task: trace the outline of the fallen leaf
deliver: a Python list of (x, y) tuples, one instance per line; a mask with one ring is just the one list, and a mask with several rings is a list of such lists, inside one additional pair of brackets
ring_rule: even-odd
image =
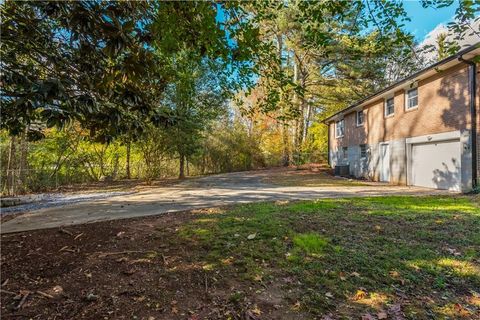
[(325, 296), (328, 298), (333, 298), (333, 294), (329, 292), (328, 292), (324, 294), (326, 295)]
[(151, 260), (150, 259), (140, 258), (142, 259), (138, 259), (130, 261), (129, 264), (144, 263), (151, 263)]
[(402, 311), (401, 310), (401, 305), (399, 304), (394, 304), (389, 308), (389, 312), (393, 317), (393, 319), (397, 320), (401, 320), (405, 319), (405, 318)]
[(292, 307), (293, 310), (299, 310), (301, 306), (301, 305), (300, 301), (297, 301)]
[(353, 272), (352, 271), (351, 276), (357, 277), (360, 277), (360, 274), (357, 272)]
[(254, 309), (251, 310), (253, 314), (254, 313), (255, 315), (259, 315), (257, 316), (261, 315), (262, 312), (261, 311), (258, 307), (258, 305), (257, 307), (255, 304)]
[(394, 270), (389, 272), (390, 276), (394, 278), (398, 278), (400, 275), (401, 274), (397, 271)]
[(466, 317), (471, 315), (471, 313), (460, 304), (459, 303), (455, 303), (454, 308), (456, 314), (461, 317)]
[(461, 252), (457, 250), (454, 248), (448, 248), (447, 246), (446, 251), (455, 256), (461, 256)]
[(247, 236), (247, 238), (248, 240), (252, 240), (256, 237), (256, 233), (252, 234), (251, 234)]
[(362, 315), (361, 320), (375, 320), (375, 319), (370, 313), (366, 313), (368, 314)]
[(258, 282), (262, 281), (262, 276), (260, 275), (255, 275), (254, 280), (255, 281), (260, 281)]
[(377, 314), (377, 318), (380, 320), (385, 319), (387, 319), (388, 316), (386, 312), (382, 310), (383, 311), (379, 311)]
[(363, 290), (357, 290), (354, 296), (354, 300), (361, 300), (366, 298), (367, 296), (367, 292)]
[(52, 289), (53, 293), (58, 295), (59, 294), (63, 293), (63, 288), (61, 286), (57, 285), (58, 286), (54, 286)]

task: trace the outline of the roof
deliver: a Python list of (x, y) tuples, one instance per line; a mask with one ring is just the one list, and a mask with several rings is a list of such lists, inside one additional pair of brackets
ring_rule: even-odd
[[(396, 82), (391, 85), (372, 94), (339, 111), (325, 119), (321, 122), (327, 123), (332, 121), (338, 116), (346, 114), (349, 111), (357, 107), (363, 106), (373, 101), (374, 99), (387, 94), (391, 91), (395, 91), (399, 87), (410, 81), (417, 81), (420, 76), (424, 78), (431, 75), (428, 73), (435, 73), (438, 71), (436, 69), (440, 67), (445, 67), (449, 68), (454, 65), (461, 63), (460, 58), (470, 59), (477, 54), (480, 54), (480, 42), (475, 44), (464, 49), (453, 55), (439, 61), (403, 79)], [(471, 57), (462, 57), (468, 54), (473, 52), (473, 56)]]

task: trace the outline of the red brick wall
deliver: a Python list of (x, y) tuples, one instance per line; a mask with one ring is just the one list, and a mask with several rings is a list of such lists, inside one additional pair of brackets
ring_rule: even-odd
[(413, 110), (405, 110), (405, 89), (400, 89), (394, 93), (395, 113), (393, 117), (384, 117), (384, 98), (379, 99), (364, 107), (365, 117), (365, 124), (361, 127), (355, 127), (355, 112), (350, 113), (345, 116), (345, 138), (335, 139), (334, 123), (331, 124), (330, 137), (331, 148), (336, 149), (343, 146), (358, 145), (363, 143), (374, 144), (383, 141), (397, 140), (404, 138), (466, 129), (470, 127), (468, 69), (465, 64), (460, 64), (447, 70), (438, 73), (418, 83), (419, 107)]

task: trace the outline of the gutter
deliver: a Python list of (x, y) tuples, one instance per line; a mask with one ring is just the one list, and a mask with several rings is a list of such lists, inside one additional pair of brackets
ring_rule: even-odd
[(370, 95), (365, 98), (360, 100), (349, 106), (324, 119), (320, 121), (327, 124), (332, 118), (342, 113), (344, 113), (360, 105), (365, 102), (374, 98), (381, 95), (386, 92), (411, 80), (413, 80), (429, 70), (434, 69), (457, 59), (464, 62), (469, 63), (464, 60), (460, 60), (462, 56), (480, 47), (480, 42), (479, 42), (466, 48), (453, 55), (450, 56), (427, 67), (413, 74), (394, 83), (389, 86), (378, 91)]
[(461, 54), (458, 59), (458, 60), (470, 66), (470, 103), (471, 125), (471, 136), (472, 168), (472, 189), (476, 189), (478, 185), (477, 182), (478, 177), (477, 170), (477, 121), (476, 98), (476, 87), (477, 89), (476, 80), (476, 73), (477, 75), (476, 67), (476, 63), (472, 61), (464, 59)]
[(326, 124), (328, 125), (327, 132), (327, 162), (330, 167), (331, 167), (330, 154), (330, 126), (331, 128), (330, 124)]

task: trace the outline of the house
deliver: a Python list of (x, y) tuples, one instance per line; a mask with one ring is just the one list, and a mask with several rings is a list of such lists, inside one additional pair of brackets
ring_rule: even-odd
[(476, 188), (480, 168), (479, 121), (480, 91), (480, 42), (387, 87), (344, 109), (324, 120), (329, 128), (328, 138), (329, 164), (333, 167), (348, 166), (348, 172), (352, 176), (402, 185), (409, 185), (466, 192)]

